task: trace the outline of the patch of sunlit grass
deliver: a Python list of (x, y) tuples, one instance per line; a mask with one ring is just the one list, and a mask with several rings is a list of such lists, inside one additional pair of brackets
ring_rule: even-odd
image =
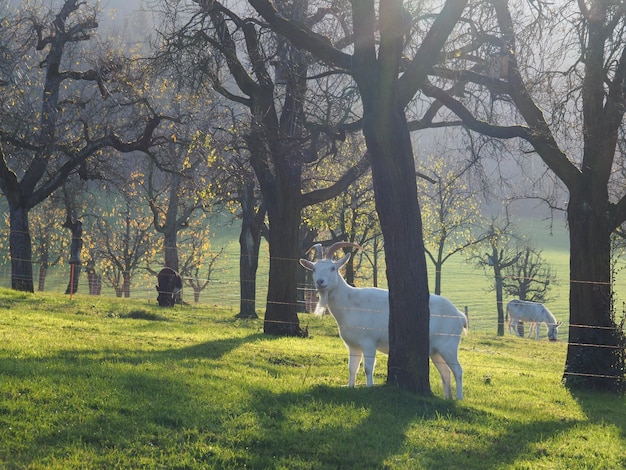
[(465, 401), (444, 401), (437, 371), (431, 368), (432, 398), (422, 398), (385, 385), (387, 357), (379, 355), (374, 388), (365, 388), (362, 370), (358, 376), (359, 387), (347, 389), (347, 352), (339, 338), (333, 318), (303, 317), (303, 324), (308, 324), (310, 338), (277, 338), (264, 335), (262, 320), (238, 321), (231, 311), (198, 307), (163, 309), (137, 301), (31, 294), (0, 290), (0, 464), (1, 468), (246, 468), (623, 468), (626, 464), (626, 404), (623, 397), (588, 394), (573, 395), (560, 384), (567, 344), (531, 340), (472, 331), (462, 339), (460, 359), (464, 367)]

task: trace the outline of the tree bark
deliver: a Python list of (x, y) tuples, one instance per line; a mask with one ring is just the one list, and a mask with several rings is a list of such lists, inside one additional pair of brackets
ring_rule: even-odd
[(164, 256), (165, 266), (173, 269), (178, 272), (179, 270), (179, 259), (177, 247), (177, 235), (179, 227), (173, 224), (164, 227), (162, 232), (164, 236)]
[(239, 265), (240, 271), (240, 310), (237, 317), (242, 318), (258, 318), (256, 311), (256, 277), (258, 266), (258, 260), (260, 243), (249, 229), (242, 226), (239, 239), (240, 247), (240, 261)]
[(497, 312), (497, 336), (504, 336), (504, 329), (505, 317), (503, 303), (503, 282), (501, 265), (502, 261), (495, 244), (492, 248), (491, 260), (493, 265), (494, 277), (494, 285), (496, 294)]
[(364, 126), (364, 133), (372, 158), (372, 171), (377, 211), (384, 236), (390, 311), (389, 333), (390, 337), (390, 351), (388, 363), (388, 383), (424, 396), (432, 395), (429, 379), (429, 295), (425, 254), (423, 245), (421, 215), (418, 202), (414, 162), (406, 119), (402, 112), (391, 112), (391, 119), (373, 119)]
[(256, 311), (256, 276), (258, 268), (258, 261), (261, 238), (262, 217), (264, 217), (265, 209), (259, 209), (260, 213), (255, 211), (254, 181), (244, 183), (241, 193), (242, 223), (239, 240), (240, 248), (240, 310), (236, 317), (243, 318), (258, 318)]
[(129, 298), (130, 296), (131, 275), (128, 271), (123, 273), (123, 278), (122, 291), (125, 298)]
[(89, 295), (101, 295), (101, 285), (102, 287), (101, 275), (97, 274), (94, 268), (88, 266), (86, 270), (87, 274), (88, 281)]
[(269, 277), (267, 301), (264, 322), (264, 332), (271, 335), (288, 336), (306, 336), (305, 332), (300, 327), (297, 312), (297, 285), (300, 251), (299, 235), (300, 217), (300, 205), (289, 202), (291, 198), (300, 196), (298, 190), (298, 196), (284, 192), (275, 204), (267, 204), (268, 216), (270, 220), (269, 235), (269, 246), (270, 258)]
[(9, 202), (10, 231), (9, 236), (11, 263), (12, 289), (20, 291), (30, 292), (34, 292), (32, 264), (32, 247), (28, 219), (28, 209), (19, 205), (15, 205)]
[(429, 294), (421, 215), (418, 202), (414, 160), (410, 135), (402, 103), (398, 101), (397, 84), (403, 37), (402, 20), (404, 11), (400, 0), (389, 0), (379, 4), (381, 39), (377, 58), (374, 44), (375, 18), (373, 4), (359, 5), (353, 2), (356, 44), (353, 65), (353, 74), (358, 84), (364, 106), (363, 132), (371, 159), (376, 208), (385, 242), (386, 270), (389, 289), (389, 334), (390, 344), (387, 383), (423, 396), (432, 396), (429, 379)]
[(73, 294), (77, 292), (81, 270), (81, 253), (83, 244), (82, 235), (82, 222), (78, 220), (72, 221), (69, 215), (63, 226), (71, 231), (70, 258), (69, 262), (70, 266), (70, 272), (68, 284), (65, 294)]
[(612, 296), (610, 248), (610, 235), (613, 228), (607, 217), (609, 207), (594, 207), (588, 197), (590, 191), (586, 189), (571, 193), (568, 209), (568, 221), (570, 232), (570, 313), (569, 340), (563, 380), (569, 388), (608, 391), (623, 389), (625, 368), (624, 355), (624, 335), (615, 323)]
[(45, 284), (48, 268), (47, 264), (45, 263), (41, 263), (39, 270), (38, 283), (38, 291), (40, 292), (44, 292), (45, 290)]

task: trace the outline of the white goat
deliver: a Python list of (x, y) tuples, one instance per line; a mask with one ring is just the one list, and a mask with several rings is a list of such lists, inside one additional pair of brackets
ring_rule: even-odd
[(541, 303), (521, 300), (517, 299), (512, 299), (507, 305), (507, 316), (509, 320), (508, 330), (519, 337), (517, 326), (519, 321), (536, 323), (535, 328), (535, 339), (539, 339), (540, 335), (540, 324), (545, 322), (548, 329), (548, 337), (550, 341), (557, 341), (558, 328), (563, 322), (557, 322), (553, 314)]
[[(347, 284), (339, 272), (340, 268), (350, 259), (350, 253), (338, 260), (333, 260), (332, 255), (339, 248), (349, 246), (360, 248), (359, 246), (348, 242), (339, 242), (330, 247), (325, 258), (322, 258), (322, 248), (320, 244), (314, 245), (318, 258), (316, 262), (304, 259), (299, 260), (301, 265), (314, 273), (314, 279), (319, 298), (314, 314), (322, 316), (327, 306), (337, 323), (340, 336), (349, 350), (349, 379), (348, 386), (353, 387), (356, 381), (356, 374), (363, 359), (367, 386), (372, 386), (377, 350), (389, 354), (389, 311), (388, 290), (376, 288), (356, 288)], [(448, 299), (435, 295), (430, 295), (429, 355), (441, 376), (445, 398), (452, 398), (450, 370), (456, 379), (456, 399), (462, 399), (462, 368), (458, 360), (458, 351), (461, 335), (467, 327), (467, 318)]]

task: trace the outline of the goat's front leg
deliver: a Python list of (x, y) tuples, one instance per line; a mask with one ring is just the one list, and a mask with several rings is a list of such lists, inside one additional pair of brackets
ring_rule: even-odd
[(363, 358), (364, 370), (366, 377), (366, 381), (368, 388), (374, 385), (373, 376), (376, 360), (376, 351), (374, 348), (372, 351), (364, 350)]
[(349, 350), (349, 378), (348, 387), (354, 387), (356, 382), (356, 376), (361, 363), (362, 355), (362, 351), (356, 348), (350, 347)]

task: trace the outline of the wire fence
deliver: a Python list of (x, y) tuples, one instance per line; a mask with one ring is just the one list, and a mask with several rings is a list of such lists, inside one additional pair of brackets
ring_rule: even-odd
[[(468, 265), (456, 264), (444, 272), (443, 295), (451, 300), (468, 317), (469, 331), (496, 335), (498, 328), (498, 305), (491, 285), (492, 280), (477, 268)], [(212, 279), (199, 279), (200, 283), (207, 282), (207, 287), (200, 292), (197, 302), (192, 288), (186, 284), (181, 295), (185, 303), (202, 308), (219, 308), (232, 310), (234, 315), (239, 311), (241, 303), (240, 284), (237, 267), (231, 260), (228, 265), (236, 268), (225, 268), (215, 271)], [(551, 311), (562, 324), (559, 329), (559, 340), (568, 342), (568, 333), (573, 328), (585, 328), (606, 329), (611, 327), (587, 325), (572, 325), (569, 321), (569, 302), (568, 293), (569, 287), (568, 270), (561, 267), (561, 281), (557, 290), (553, 294), (554, 300), (549, 306)], [(48, 270), (44, 284), (38, 279), (41, 265), (33, 262), (34, 285), (36, 290), (41, 285), (46, 292), (65, 293), (70, 282), (71, 268), (70, 264), (62, 264)], [(153, 305), (157, 305), (156, 276), (143, 269), (138, 269), (132, 277), (128, 298), (148, 303)], [(261, 318), (267, 305), (267, 267), (270, 260), (264, 259), (261, 263), (256, 284), (256, 296), (244, 301), (255, 304), (255, 309)], [(317, 301), (316, 292), (312, 284), (300, 284), (296, 309), (301, 313), (301, 319), (306, 322), (306, 316), (314, 311)], [(6, 264), (0, 266), (0, 287), (11, 287), (11, 266)], [(77, 296), (89, 296), (88, 278), (83, 271), (79, 277)], [(588, 348), (604, 348), (623, 349), (623, 347), (600, 344), (584, 344), (572, 343), (572, 345)], [(105, 283), (100, 295), (104, 297), (116, 297), (116, 291)], [(546, 325), (539, 325), (542, 340), (546, 339)], [(618, 288), (624, 283), (617, 283), (616, 298), (624, 298)], [(505, 322), (504, 327), (506, 336), (511, 334)], [(506, 309), (507, 298), (501, 308)], [(237, 253), (232, 253), (230, 257), (236, 257)]]
[[(477, 268), (466, 264), (457, 263), (443, 272), (442, 295), (452, 301), (460, 310), (465, 312), (470, 320), (472, 329), (479, 330), (491, 329), (497, 326), (497, 314), (498, 306), (492, 286), (494, 280)], [(183, 288), (183, 298), (187, 303), (235, 309), (239, 308), (241, 297), (238, 263), (233, 262), (233, 258), (238, 257), (238, 253), (226, 253), (231, 259), (227, 262), (229, 266), (213, 271), (211, 279), (195, 278), (196, 283), (206, 284), (206, 288), (199, 292), (197, 303), (192, 287), (186, 282)], [(40, 262), (32, 262), (33, 282), (35, 290), (41, 289), (46, 292), (64, 293), (67, 289), (74, 271), (69, 263), (60, 263), (47, 270), (43, 282)], [(144, 268), (138, 268), (133, 272), (128, 292), (123, 292), (121, 296), (156, 303), (156, 276)], [(567, 266), (559, 272), (565, 271), (551, 293), (550, 311), (567, 327), (569, 314), (569, 287), (570, 283)], [(266, 305), (268, 259), (261, 260), (256, 283), (256, 296), (245, 301), (255, 304), (255, 310), (264, 310)], [(299, 285), (298, 312), (313, 313), (317, 299), (315, 288), (311, 282)], [(615, 281), (614, 302), (620, 314), (624, 315), (624, 303), (619, 299), (626, 299), (626, 279)], [(11, 287), (11, 264), (0, 264), (0, 287)], [(83, 266), (79, 275), (77, 295), (89, 295), (88, 279)], [(101, 295), (107, 297), (119, 295), (103, 278)], [(370, 281), (358, 279), (356, 284), (360, 287), (366, 287)], [(504, 310), (509, 298), (502, 301)], [(158, 271), (161, 267), (152, 267), (153, 271)], [(589, 283), (592, 281), (582, 280), (581, 283)]]

